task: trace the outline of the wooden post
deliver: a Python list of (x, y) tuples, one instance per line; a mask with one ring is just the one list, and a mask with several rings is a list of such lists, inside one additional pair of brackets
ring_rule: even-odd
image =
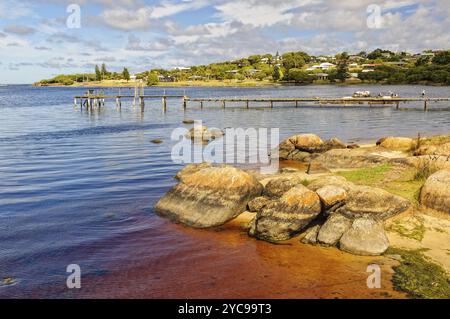
[(187, 106), (187, 97), (185, 96), (183, 96), (183, 109), (186, 110)]
[(270, 104), (270, 108), (273, 108), (273, 101), (271, 99)]
[(167, 105), (167, 100), (165, 96), (162, 98), (163, 107), (164, 113), (166, 111)]
[(424, 101), (424, 111), (427, 111), (428, 107), (426, 98)]
[(145, 101), (143, 97), (142, 96), (138, 99), (140, 99), (140, 106), (143, 107), (145, 106)]
[(200, 101), (200, 108), (203, 109), (203, 101)]
[(225, 108), (226, 104), (225, 100), (223, 100), (222, 103), (222, 108)]
[(295, 103), (295, 107), (298, 108), (298, 100), (296, 100)]
[(249, 109), (249, 100), (246, 100), (246, 108)]
[(399, 107), (399, 102), (396, 102), (396, 108), (398, 111)]

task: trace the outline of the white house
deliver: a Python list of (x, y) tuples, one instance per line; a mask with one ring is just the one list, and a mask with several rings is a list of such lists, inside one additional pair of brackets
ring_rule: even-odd
[(320, 69), (325, 70), (327, 70), (331, 68), (335, 68), (336, 66), (337, 65), (327, 62), (323, 62), (325, 63), (322, 63), (319, 65)]
[(189, 70), (192, 68), (188, 67), (174, 67), (174, 70), (181, 71), (185, 70)]

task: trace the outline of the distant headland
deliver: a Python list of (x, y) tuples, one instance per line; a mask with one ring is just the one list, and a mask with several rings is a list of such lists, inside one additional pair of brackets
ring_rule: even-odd
[(236, 60), (188, 67), (182, 66), (171, 69), (154, 69), (131, 75), (127, 68), (120, 72), (110, 72), (105, 64), (95, 67), (94, 73), (89, 73), (62, 75), (36, 82), (35, 86), (95, 86), (108, 87), (133, 86), (137, 83), (143, 83), (149, 86), (257, 86), (295, 84), (301, 85), (314, 84), (358, 84), (362, 83), (397, 84), (450, 85), (450, 50), (429, 50), (416, 54), (405, 52), (394, 52), (387, 50), (377, 49), (369, 53), (363, 51), (356, 54), (351, 54), (344, 52), (333, 55), (327, 55), (313, 56), (301, 51), (293, 52), (258, 55), (254, 55)]

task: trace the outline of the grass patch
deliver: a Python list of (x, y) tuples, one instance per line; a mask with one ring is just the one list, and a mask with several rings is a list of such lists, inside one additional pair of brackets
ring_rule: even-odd
[(450, 135), (440, 135), (442, 136), (423, 137), (420, 138), (420, 141), (421, 145), (437, 145), (446, 143), (450, 142)]
[(354, 170), (350, 171), (346, 171), (338, 172), (337, 174), (346, 178), (347, 180), (357, 184), (362, 184), (372, 186), (377, 183), (382, 181), (387, 173), (392, 169), (392, 166), (388, 164), (384, 164), (379, 166)]
[(395, 181), (388, 182), (384, 185), (380, 186), (384, 189), (394, 194), (402, 197), (407, 199), (413, 203), (419, 203), (419, 198), (420, 190), (423, 185), (424, 181), (408, 180), (401, 180)]
[(417, 181), (423, 181), (423, 182), (430, 176), (439, 170), (432, 157), (428, 158), (430, 159), (421, 159), (418, 163), (416, 170), (412, 179), (412, 180)]
[(304, 179), (299, 183), (306, 187), (310, 184), (311, 184), (311, 181), (306, 179)]
[(402, 261), (400, 265), (393, 267), (395, 273), (393, 276), (392, 281), (395, 289), (401, 291), (406, 292), (410, 298), (423, 299), (446, 299), (450, 298), (450, 284), (448, 276), (444, 269), (440, 266), (431, 262), (427, 257), (423, 255), (423, 250), (407, 250), (395, 248), (389, 248), (386, 254), (397, 254), (402, 256)]
[(426, 231), (426, 227), (424, 226), (422, 221), (420, 221), (412, 227), (410, 228), (406, 227), (399, 222), (401, 221), (396, 221), (387, 229), (390, 231), (396, 232), (397, 233), (403, 237), (416, 240), (420, 242), (423, 240)]

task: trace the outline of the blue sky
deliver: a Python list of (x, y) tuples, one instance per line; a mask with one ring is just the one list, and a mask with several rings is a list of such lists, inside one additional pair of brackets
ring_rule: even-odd
[[(158, 67), (170, 68), (215, 62), (261, 53), (270, 53), (302, 50), (314, 54), (334, 54), (343, 50), (351, 52), (368, 51), (380, 47), (398, 51), (420, 52), (425, 49), (450, 49), (450, 7), (447, 0), (337, 0), (160, 0), (156, 1), (132, 0), (0, 0), (0, 83), (29, 83), (63, 73), (92, 72), (95, 64), (105, 63), (111, 71), (118, 71), (127, 66), (132, 73)], [(80, 10), (80, 28), (74, 28), (78, 15), (67, 8), (74, 3)]]

